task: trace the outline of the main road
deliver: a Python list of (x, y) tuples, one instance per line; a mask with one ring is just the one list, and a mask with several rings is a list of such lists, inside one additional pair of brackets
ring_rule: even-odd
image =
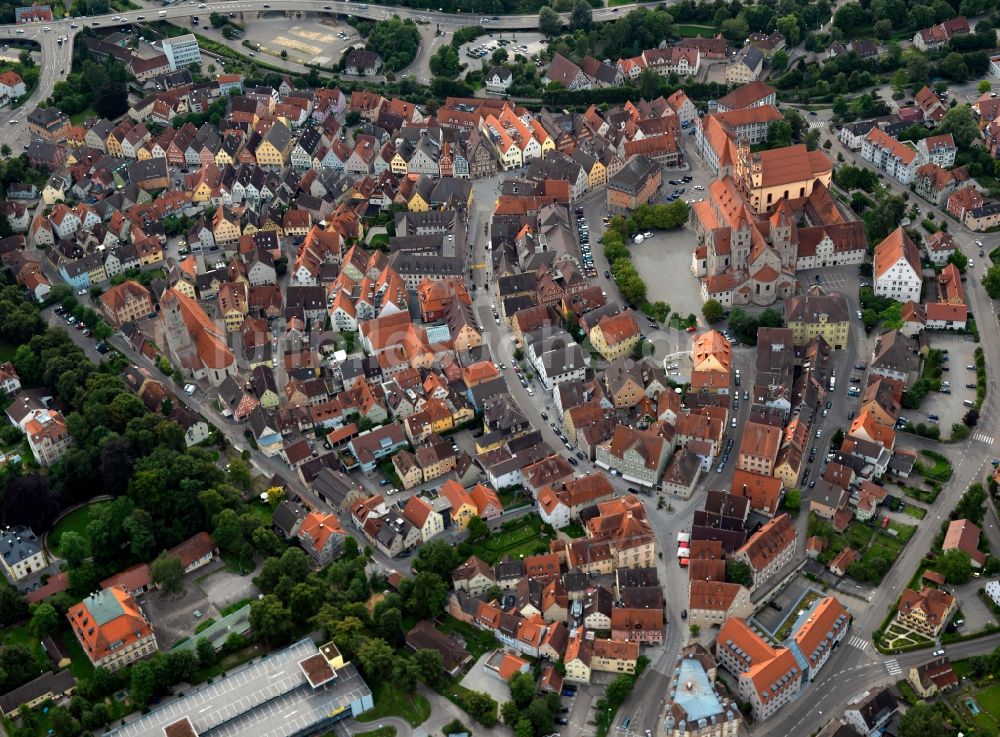
[[(103, 28), (128, 25), (139, 22), (177, 19), (204, 12), (233, 13), (305, 12), (336, 15), (343, 14), (381, 21), (392, 16), (440, 25), (448, 33), (464, 26), (482, 26), (488, 29), (505, 30), (538, 29), (538, 14), (491, 16), (477, 16), (459, 13), (453, 14), (416, 9), (332, 0), (272, 0), (268, 3), (252, 3), (241, 0), (202, 3), (188, 2), (87, 17), (70, 17), (26, 26), (0, 25), (0, 37), (21, 40), (32, 40), (39, 44), (41, 74), (35, 90), (6, 123), (0, 122), (0, 144), (6, 144), (16, 151), (29, 140), (25, 118), (37, 105), (51, 96), (56, 82), (65, 79), (70, 71), (73, 43), (81, 28)], [(637, 3), (613, 8), (598, 8), (593, 11), (594, 22), (612, 21), (644, 4)], [(564, 22), (569, 22), (569, 12), (560, 15)], [(68, 40), (60, 46), (58, 38), (66, 36)]]

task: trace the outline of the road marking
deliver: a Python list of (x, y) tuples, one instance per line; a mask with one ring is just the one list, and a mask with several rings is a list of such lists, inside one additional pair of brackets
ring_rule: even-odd
[(993, 442), (993, 437), (985, 433), (981, 432), (978, 432), (973, 435), (973, 439), (983, 443), (992, 444)]
[(862, 651), (866, 650), (870, 643), (868, 640), (856, 635), (851, 637), (848, 643), (849, 646), (854, 647)]
[(892, 676), (897, 676), (901, 674), (902, 670), (898, 663), (897, 659), (892, 659), (885, 662), (885, 666), (888, 672)]

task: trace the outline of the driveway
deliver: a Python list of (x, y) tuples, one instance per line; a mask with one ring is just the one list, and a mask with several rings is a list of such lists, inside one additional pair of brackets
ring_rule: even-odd
[(509, 698), (509, 690), (505, 684), (487, 674), (484, 665), (492, 653), (492, 650), (482, 655), (460, 681), (460, 685), (471, 690), (485, 692), (491, 694), (497, 701), (501, 703)]

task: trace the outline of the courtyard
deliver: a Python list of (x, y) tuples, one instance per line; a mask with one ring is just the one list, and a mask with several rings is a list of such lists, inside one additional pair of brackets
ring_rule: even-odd
[(165, 597), (162, 592), (155, 589), (139, 596), (139, 601), (156, 632), (161, 649), (168, 649), (181, 638), (194, 636), (199, 625), (211, 619), (218, 620), (235, 604), (247, 601), (257, 596), (258, 592), (251, 575), (239, 576), (226, 570), (224, 562), (217, 558), (206, 566), (186, 576), (180, 594)]

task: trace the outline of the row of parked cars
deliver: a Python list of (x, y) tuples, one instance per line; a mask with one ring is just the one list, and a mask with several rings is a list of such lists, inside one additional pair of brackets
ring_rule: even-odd
[(596, 277), (597, 273), (590, 245), (589, 226), (584, 216), (582, 208), (576, 208), (578, 233), (581, 246), (581, 262), (585, 272), (589, 277)]

